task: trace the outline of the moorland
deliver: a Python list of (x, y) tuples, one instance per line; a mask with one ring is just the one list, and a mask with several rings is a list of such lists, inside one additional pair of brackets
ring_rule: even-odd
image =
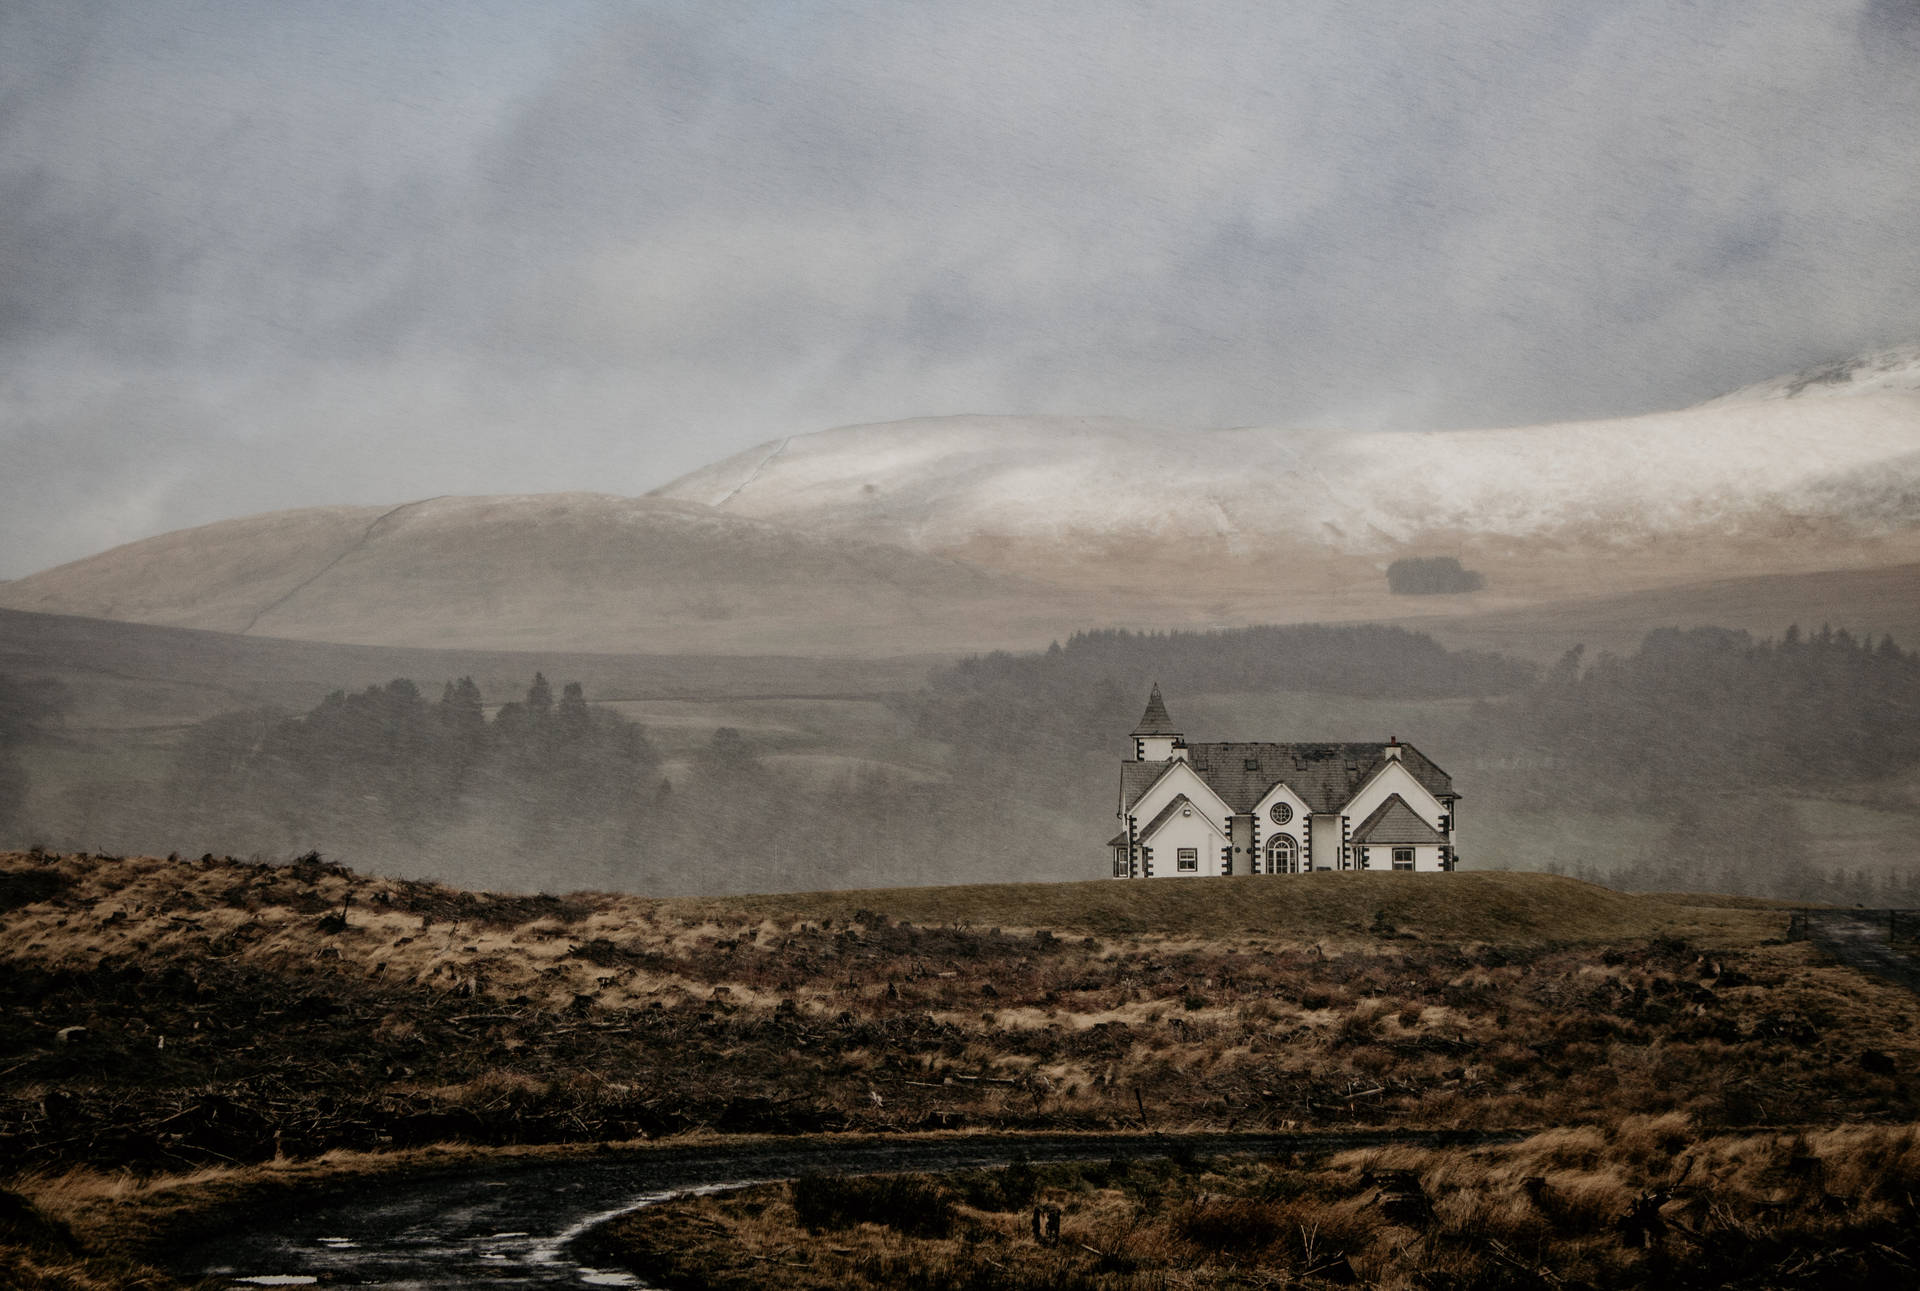
[[(1543, 874), (1324, 874), (1153, 885), (1095, 882), (673, 899), (612, 895), (493, 895), (354, 873), (314, 856), (287, 863), (24, 852), (0, 857), (5, 982), (2, 1154), (12, 1165), (15, 1271), (164, 1258), (170, 1228), (252, 1189), (432, 1152), (509, 1150), (704, 1135), (1416, 1127), (1581, 1131), (1534, 1173), (1615, 1168), (1616, 1141), (1672, 1143), (1580, 1201), (1582, 1234), (1611, 1221), (1616, 1197), (1694, 1155), (1758, 1153), (1726, 1144), (1920, 1122), (1920, 1000), (1786, 940), (1787, 910), (1753, 899), (1630, 894)], [(1284, 1183), (1226, 1187), (1201, 1173), (1162, 1190), (1180, 1206), (1275, 1206)], [(1307, 1162), (1344, 1180), (1325, 1204), (1358, 1208), (1366, 1170), (1458, 1171), (1466, 1164)], [(1477, 1157), (1489, 1205), (1513, 1206), (1511, 1169)], [(1248, 1220), (1276, 1251), (1292, 1240), (1290, 1211)], [(1103, 1225), (1121, 1203), (1090, 1182)], [(1069, 1206), (1068, 1232), (1096, 1221)], [(1124, 1258), (1149, 1271), (1148, 1242)]]

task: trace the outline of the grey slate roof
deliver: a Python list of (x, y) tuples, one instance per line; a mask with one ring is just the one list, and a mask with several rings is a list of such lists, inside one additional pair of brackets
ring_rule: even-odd
[[(1385, 743), (1258, 743), (1224, 742), (1190, 744), (1189, 761), (1206, 784), (1236, 813), (1250, 813), (1276, 784), (1285, 782), (1313, 813), (1338, 812), (1385, 761)], [(1168, 768), (1169, 762), (1122, 762), (1121, 814), (1125, 814)], [(1400, 744), (1402, 762), (1416, 781), (1440, 798), (1454, 794), (1450, 777), (1411, 745)]]
[[(1285, 782), (1315, 814), (1339, 811), (1386, 760), (1383, 743), (1255, 743), (1223, 742), (1190, 745), (1189, 756), (1197, 773), (1237, 812), (1251, 812), (1277, 783)], [(1402, 744), (1402, 760), (1417, 782), (1438, 796), (1452, 793), (1450, 777), (1410, 746)]]
[(1152, 762), (1138, 762), (1129, 760), (1121, 762), (1121, 809), (1120, 814), (1124, 815), (1173, 764), (1168, 761)]
[(1388, 797), (1353, 833), (1353, 842), (1371, 844), (1445, 844), (1446, 838), (1416, 814), (1400, 796), (1396, 794)]
[(1179, 734), (1168, 713), (1158, 686), (1156, 682), (1152, 687), (1146, 708), (1140, 721), (1131, 735), (1136, 736), (1175, 735)]

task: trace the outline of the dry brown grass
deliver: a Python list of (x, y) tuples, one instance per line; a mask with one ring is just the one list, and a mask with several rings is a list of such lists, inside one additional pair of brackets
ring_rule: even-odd
[[(1552, 1200), (1527, 1202), (1531, 1224), (1585, 1222), (1618, 1199), (1595, 1174), (1604, 1155), (1648, 1172), (1672, 1163), (1674, 1128), (1920, 1121), (1920, 1004), (1909, 993), (1821, 962), (1808, 946), (1778, 941), (1773, 911), (1621, 894), (1539, 875), (1316, 875), (1294, 880), (931, 890), (678, 903), (620, 897), (502, 898), (358, 877), (318, 862), (290, 864), (0, 855), (0, 1052), (0, 1155), (41, 1174), (32, 1186), (60, 1210), (61, 1172), (79, 1164), (176, 1178), (213, 1163), (294, 1163), (345, 1147), (405, 1161), (408, 1150), (448, 1139), (499, 1147), (709, 1133), (1265, 1129), (1389, 1126), (1520, 1128), (1617, 1122), (1628, 1112), (1655, 1117), (1608, 1132), (1575, 1129), (1541, 1141)], [(164, 1187), (91, 1182), (133, 1189), (119, 1215), (168, 1212)], [(1515, 1205), (1510, 1189), (1475, 1201), (1496, 1221)]]
[[(1752, 1288), (1909, 1284), (1920, 1248), (1913, 1221), (1920, 1138), (1913, 1127), (1851, 1127), (1803, 1134), (1705, 1135), (1683, 1117), (1629, 1118), (1612, 1127), (1573, 1127), (1490, 1149), (1372, 1149), (1305, 1164), (1227, 1158), (1199, 1163), (1131, 1162), (1027, 1168), (1033, 1185), (1004, 1197), (985, 1182), (996, 1172), (969, 1172), (940, 1179), (957, 1217), (951, 1232), (930, 1238), (886, 1219), (817, 1233), (798, 1223), (791, 1185), (773, 1185), (718, 1197), (690, 1198), (631, 1214), (598, 1233), (597, 1259), (632, 1267), (661, 1286), (761, 1287), (772, 1274), (795, 1291), (834, 1287), (940, 1288), (999, 1287), (1129, 1291), (1147, 1287), (1246, 1287), (1354, 1283), (1396, 1291), (1448, 1286), (1738, 1286)], [(1060, 1208), (1062, 1242), (1040, 1246), (1028, 1231), (1029, 1206)]]
[(851, 919), (863, 908), (917, 923), (1050, 929), (1081, 934), (1213, 938), (1225, 935), (1256, 935), (1291, 945), (1377, 943), (1376, 927), (1384, 923), (1413, 938), (1454, 943), (1533, 944), (1550, 941), (1589, 944), (1630, 937), (1709, 936), (1724, 944), (1753, 944), (1782, 934), (1785, 910), (1776, 903), (1717, 896), (1633, 895), (1558, 876), (1505, 872), (1411, 875), (1367, 872), (1310, 874), (1278, 879), (1250, 876), (1169, 883), (1094, 882), (892, 889), (666, 902), (676, 912), (707, 909), (726, 919), (755, 913), (770, 918)]

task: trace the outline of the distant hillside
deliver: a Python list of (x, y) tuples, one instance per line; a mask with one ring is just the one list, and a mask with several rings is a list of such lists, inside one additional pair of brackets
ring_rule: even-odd
[(1777, 636), (1793, 624), (1812, 632), (1825, 623), (1864, 636), (1890, 635), (1902, 642), (1920, 641), (1920, 563), (1873, 569), (1845, 569), (1728, 579), (1453, 616), (1425, 616), (1402, 621), (1453, 649), (1493, 650), (1547, 661), (1578, 644), (1592, 651), (1626, 652), (1636, 648), (1648, 632), (1665, 627), (1715, 626), (1742, 629), (1763, 636)]
[(842, 536), (817, 535), (684, 502), (585, 493), (515, 497), (437, 498), (388, 509), (334, 508), (275, 513), (165, 534), (0, 586), (0, 604), (10, 608), (277, 637), (368, 644), (469, 649), (880, 655), (944, 648), (960, 633), (972, 644), (1040, 638), (1098, 614), (1094, 600), (936, 556)]
[(882, 659), (589, 653), (554, 651), (431, 650), (300, 641), (0, 609), (0, 674), (59, 680), (67, 685), (74, 702), (63, 729), (74, 738), (179, 727), (223, 712), (265, 706), (304, 710), (335, 690), (353, 690), (399, 677), (417, 678), (434, 687), (444, 680), (471, 675), (491, 703), (518, 697), (535, 671), (582, 682), (599, 701), (882, 695), (918, 689), (933, 664), (952, 657), (933, 654)]

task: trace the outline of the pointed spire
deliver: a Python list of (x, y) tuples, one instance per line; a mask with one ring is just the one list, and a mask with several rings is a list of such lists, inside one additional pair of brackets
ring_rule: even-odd
[(1163, 736), (1179, 734), (1168, 713), (1156, 681), (1152, 687), (1145, 711), (1132, 736)]

